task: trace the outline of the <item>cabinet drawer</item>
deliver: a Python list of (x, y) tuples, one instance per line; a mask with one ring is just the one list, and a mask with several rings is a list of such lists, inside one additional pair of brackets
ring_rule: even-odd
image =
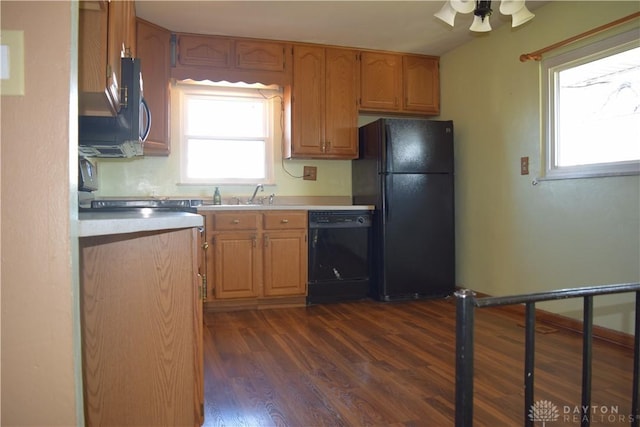
[(240, 212), (230, 212), (228, 213), (216, 213), (214, 217), (214, 226), (216, 231), (221, 230), (256, 230), (258, 229), (260, 213)]
[(270, 212), (264, 214), (264, 229), (267, 230), (292, 229), (307, 229), (307, 213), (304, 211), (280, 211), (278, 212)]

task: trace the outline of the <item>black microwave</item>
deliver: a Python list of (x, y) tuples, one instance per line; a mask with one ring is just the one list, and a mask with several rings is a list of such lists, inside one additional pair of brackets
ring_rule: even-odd
[(140, 60), (139, 58), (121, 58), (121, 99), (122, 103), (119, 113), (114, 117), (79, 116), (79, 155), (87, 157), (130, 157), (143, 155), (143, 145), (149, 133), (151, 122), (151, 115), (147, 104), (144, 99)]

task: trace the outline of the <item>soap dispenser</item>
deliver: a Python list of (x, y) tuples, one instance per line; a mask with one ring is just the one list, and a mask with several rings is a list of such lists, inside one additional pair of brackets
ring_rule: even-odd
[(213, 204), (216, 205), (221, 205), (221, 195), (218, 187), (216, 187), (215, 190), (213, 197)]

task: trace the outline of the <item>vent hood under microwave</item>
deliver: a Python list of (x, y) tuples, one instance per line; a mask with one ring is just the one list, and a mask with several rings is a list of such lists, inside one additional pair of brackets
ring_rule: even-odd
[(140, 58), (121, 58), (121, 98), (123, 102), (119, 113), (114, 117), (92, 116), (79, 116), (79, 155), (87, 157), (130, 157), (143, 155), (143, 145), (149, 133), (151, 122), (151, 117), (149, 109), (143, 97), (142, 75), (140, 69)]

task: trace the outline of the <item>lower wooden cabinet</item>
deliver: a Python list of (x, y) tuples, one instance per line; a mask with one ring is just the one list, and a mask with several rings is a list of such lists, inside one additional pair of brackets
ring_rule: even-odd
[(200, 238), (197, 228), (180, 229), (80, 238), (80, 288), (83, 392), (85, 420), (87, 426), (112, 425), (196, 426), (202, 424), (204, 399), (202, 341), (202, 301), (198, 276), (198, 246)]
[(302, 305), (306, 303), (307, 283), (307, 211), (274, 210), (249, 212), (237, 211), (214, 212), (210, 211), (199, 212), (205, 216), (206, 246), (207, 309), (242, 307), (255, 307), (261, 305)]

